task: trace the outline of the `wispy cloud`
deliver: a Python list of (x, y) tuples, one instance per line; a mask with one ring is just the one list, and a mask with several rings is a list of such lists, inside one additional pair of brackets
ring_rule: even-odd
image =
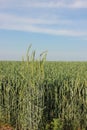
[[(87, 6), (87, 1), (85, 0), (70, 0), (72, 1), (64, 0), (60, 0), (62, 1), (56, 0), (47, 0), (49, 1), (44, 0), (40, 1), (42, 0), (23, 0), (16, 1), (18, 0), (0, 0), (0, 8), (2, 13), (0, 13), (0, 29), (14, 30), (21, 31), (36, 32), (40, 33), (44, 33), (54, 35), (72, 36), (87, 36), (87, 30), (81, 30), (80, 28), (80, 32), (78, 29), (72, 27), (72, 25), (76, 24), (78, 26), (79, 24), (79, 26), (87, 22), (83, 21), (79, 21), (79, 19), (77, 22), (71, 19), (70, 21), (69, 18), (64, 19), (58, 18), (58, 15), (61, 15), (61, 10), (59, 13), (57, 9), (60, 8), (69, 8), (71, 11), (71, 8), (86, 8)], [(23, 15), (22, 12), (20, 16), (20, 11), (16, 10), (17, 9), (21, 10), (20, 9), (20, 7), (22, 11), (27, 9), (29, 11), (30, 7), (35, 14), (35, 12), (34, 8), (39, 8), (39, 12), (41, 8), (47, 8), (48, 11), (46, 15), (45, 13), (43, 14), (48, 16), (48, 18), (45, 18), (40, 16), (38, 11), (37, 10), (38, 16), (38, 17), (32, 14), (31, 17), (27, 14), (28, 15)], [(51, 13), (50, 12), (49, 8), (57, 8), (56, 11), (56, 15), (54, 10), (53, 15), (55, 15), (56, 18), (54, 20)], [(14, 10), (12, 14), (11, 9), (13, 9)], [(7, 13), (4, 12), (6, 12), (5, 9), (7, 9)], [(47, 15), (48, 13), (49, 11), (49, 15)], [(71, 17), (71, 14), (70, 15)]]
[(83, 32), (72, 30), (66, 30), (60, 29), (62, 30), (54, 29), (42, 28), (34, 26), (35, 25), (25, 25), (21, 24), (17, 25), (18, 24), (10, 24), (12, 23), (9, 24), (5, 25), (7, 24), (1, 25), (0, 24), (0, 29), (12, 30), (23, 31), (32, 32), (43, 33), (47, 34), (56, 35), (71, 36), (87, 36), (87, 32)]
[(24, 24), (42, 24), (53, 25), (51, 24), (56, 25), (57, 25), (61, 23), (62, 24), (70, 24), (73, 22), (69, 20), (65, 20), (55, 19), (57, 20), (50, 19), (36, 18), (32, 18), (28, 17), (30, 18), (23, 16), (19, 16), (5, 13), (0, 13), (0, 23), (4, 24), (5, 23), (13, 23), (17, 24), (15, 23), (19, 24), (17, 23), (21, 24), (19, 23)]
[(83, 31), (79, 31), (71, 29), (62, 29), (62, 28), (60, 29), (56, 28), (56, 29), (51, 27), (51, 26), (50, 27), (50, 29), (48, 26), (43, 28), (44, 27), (40, 26), (38, 25), (58, 25), (59, 23), (63, 24), (67, 24), (72, 23), (72, 22), (68, 20), (67, 21), (63, 20), (65, 21), (61, 20), (51, 20), (53, 19), (49, 20), (43, 19), (38, 18), (40, 19), (34, 18), (30, 18), (22, 16), (21, 18), (21, 16), (19, 17), (16, 15), (7, 14), (3, 13), (0, 13), (0, 29), (13, 30), (22, 31), (35, 32), (40, 33), (44, 33), (53, 35), (57, 35), (72, 36), (87, 36), (87, 32)]
[(32, 0), (18, 0), (20, 1), (12, 0), (0, 0), (0, 8), (14, 8), (12, 7), (19, 8), (25, 8), (25, 9), (30, 7), (35, 8), (67, 8), (71, 9), (75, 8), (79, 9), (77, 8), (87, 8), (87, 1), (85, 0), (69, 0), (71, 1), (64, 0), (58, 1), (60, 0), (49, 0), (45, 1), (41, 0), (43, 1), (35, 0), (30, 1)]
[(83, 0), (77, 0), (71, 4), (70, 5), (69, 7), (72, 8), (87, 8), (87, 1)]
[(69, 9), (76, 8), (87, 8), (87, 1), (81, 0), (74, 0), (70, 2), (67, 2), (67, 0), (63, 1), (54, 1), (56, 0), (52, 1), (52, 0), (48, 2), (30, 2), (30, 3), (26, 5), (25, 3), (22, 5), (20, 6), (29, 7), (42, 8), (71, 8)]
[[(51, 48), (48, 58), (48, 59), (52, 60), (67, 60), (69, 59), (74, 60), (78, 60), (83, 59), (83, 60), (87, 59), (86, 57), (87, 53), (87, 43), (86, 45), (87, 37), (87, 24), (86, 26), (87, 20), (87, 0), (0, 0), (0, 37), (0, 43), (2, 47), (0, 49), (0, 59), (19, 59), (23, 52), (19, 52), (19, 49), (17, 54), (16, 49), (18, 49), (18, 43), (19, 42), (14, 42), (20, 39), (20, 46), (24, 45), (24, 39), (34, 42), (38, 45), (38, 49), (40, 44), (40, 46), (42, 46), (40, 41), (42, 41), (42, 44), (46, 43), (46, 49), (48, 44), (48, 49)], [(7, 48), (7, 43), (11, 43), (8, 45), (10, 46), (12, 42), (11, 42), (12, 40), (14, 44), (17, 48)], [(29, 32), (30, 37), (25, 37), (26, 33), (20, 33), (22, 32)], [(52, 41), (55, 45), (55, 50), (51, 45)], [(43, 34), (48, 34), (45, 39)], [(36, 33), (35, 34), (34, 36), (31, 32), (32, 32)], [(40, 36), (41, 35), (38, 34), (42, 34), (40, 38), (36, 38)], [(3, 31), (1, 30), (3, 30), (8, 30), (7, 31)], [(16, 31), (20, 31), (18, 32), (16, 34)], [(75, 49), (77, 51), (72, 51)], [(82, 46), (85, 44), (85, 47)], [(22, 51), (25, 48), (23, 47)], [(5, 48), (7, 49), (5, 51), (4, 47)], [(52, 50), (54, 51), (52, 53), (51, 49)], [(54, 36), (56, 37), (52, 37), (52, 35)], [(66, 46), (65, 48), (64, 50), (64, 46)], [(8, 31), (9, 30), (11, 30), (13, 31)], [(3, 38), (6, 37), (8, 38)], [(72, 47), (75, 46), (74, 48)], [(38, 50), (39, 53), (39, 49)]]

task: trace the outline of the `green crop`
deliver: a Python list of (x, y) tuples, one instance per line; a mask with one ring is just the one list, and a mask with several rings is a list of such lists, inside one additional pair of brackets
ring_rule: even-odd
[(30, 55), (30, 51), (31, 45), (28, 49), (26, 56), (21, 62), (0, 62), (0, 121), (2, 122), (11, 124), (15, 129), (16, 130), (49, 130), (82, 130), (87, 130), (87, 62), (49, 62), (45, 61), (46, 59), (46, 52), (42, 53), (38, 59), (35, 58), (35, 51), (33, 51)]

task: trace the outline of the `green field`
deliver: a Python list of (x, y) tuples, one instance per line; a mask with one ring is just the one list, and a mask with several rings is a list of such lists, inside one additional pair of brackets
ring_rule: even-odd
[(0, 120), (1, 122), (9, 124), (15, 128), (15, 130), (87, 130), (87, 62), (45, 62), (43, 57), (39, 60), (35, 60), (33, 55), (33, 57), (30, 61), (27, 57), (27, 61), (17, 62), (0, 62)]

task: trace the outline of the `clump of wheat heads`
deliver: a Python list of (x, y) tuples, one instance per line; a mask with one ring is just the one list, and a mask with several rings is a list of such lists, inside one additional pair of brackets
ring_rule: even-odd
[(35, 51), (32, 51), (30, 54), (31, 45), (30, 45), (27, 51), (26, 57), (25, 59), (23, 58), (22, 62), (3, 62), (0, 71), (1, 71), (0, 76), (0, 119), (4, 122), (8, 123), (15, 127), (17, 129), (30, 130), (34, 130), (38, 129), (39, 123), (41, 119), (43, 111), (44, 106), (43, 99), (43, 85), (42, 85), (44, 78), (44, 64), (46, 56), (46, 52), (45, 52), (39, 56), (41, 57), (38, 59), (35, 58)]
[(22, 87), (20, 91), (20, 103), (22, 100), (21, 106), (21, 110), (19, 116), (20, 114), (20, 124), (22, 124), (22, 128), (25, 129), (23, 128), (27, 129), (26, 128), (30, 130), (38, 129), (39, 122), (40, 122), (43, 110), (44, 105), (43, 100), (43, 96), (44, 96), (43, 92), (42, 88), (43, 90), (43, 86), (42, 83), (43, 85), (44, 75), (44, 62), (46, 58), (46, 52), (44, 52), (44, 53), (40, 55), (40, 59), (38, 61), (35, 57), (35, 51), (32, 51), (31, 55), (30, 53), (31, 45), (30, 45), (27, 52), (26, 59), (24, 60), (23, 61), (21, 69), (22, 69), (21, 73), (20, 73), (22, 77)]

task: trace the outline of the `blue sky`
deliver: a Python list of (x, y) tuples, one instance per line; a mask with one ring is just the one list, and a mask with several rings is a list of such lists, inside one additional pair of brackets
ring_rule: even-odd
[(38, 56), (43, 50), (48, 50), (47, 60), (70, 61), (87, 61), (87, 0), (0, 0), (0, 60), (21, 60), (22, 56), (26, 54), (26, 50), (31, 42), (32, 44), (32, 48), (36, 50)]

